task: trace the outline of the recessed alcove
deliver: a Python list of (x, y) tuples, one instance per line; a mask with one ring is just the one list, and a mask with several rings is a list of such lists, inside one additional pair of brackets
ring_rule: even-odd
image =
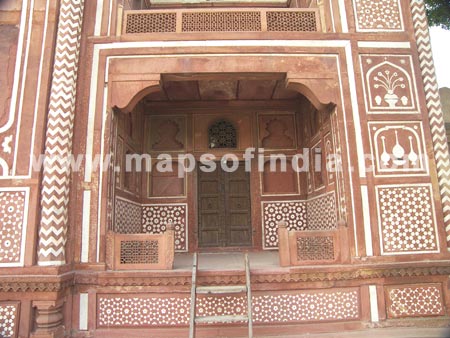
[[(302, 93), (286, 87), (286, 75), (282, 73), (228, 73), (204, 74), (163, 74), (158, 87), (139, 101), (128, 114), (116, 109), (115, 159), (124, 168), (125, 155), (130, 152), (147, 156), (142, 162), (143, 169), (152, 168), (140, 172), (116, 173), (115, 202), (114, 215), (122, 215), (112, 221), (111, 231), (119, 232), (130, 227), (117, 223), (129, 222), (142, 225), (141, 233), (161, 234), (169, 222), (175, 225), (175, 250), (179, 252), (238, 250), (250, 250), (255, 251), (276, 249), (278, 245), (277, 230), (279, 221), (286, 221), (290, 230), (336, 230), (339, 216), (336, 176), (325, 174), (325, 142), (329, 147), (328, 151), (334, 152), (336, 139), (332, 126), (334, 113), (331, 105), (319, 111)], [(204, 172), (199, 169), (205, 154), (213, 155), (216, 169)], [(182, 165), (189, 167), (189, 162), (179, 162), (179, 156), (191, 155), (196, 169), (185, 173)], [(239, 163), (234, 172), (228, 172), (222, 162), (231, 161), (225, 155), (234, 157)], [(245, 165), (245, 157), (250, 148), (254, 158)], [(294, 170), (293, 164), (301, 165), (306, 158), (309, 164)], [(319, 164), (319, 172), (314, 171), (317, 161), (324, 162)], [(129, 221), (122, 216), (130, 212)], [(135, 207), (142, 208), (140, 213), (135, 211)], [(127, 208), (127, 202), (134, 206)]]

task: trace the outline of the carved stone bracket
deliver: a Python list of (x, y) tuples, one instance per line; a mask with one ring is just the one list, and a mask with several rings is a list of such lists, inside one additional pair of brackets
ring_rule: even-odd
[(160, 90), (160, 74), (143, 74), (139, 75), (111, 75), (110, 94), (110, 106), (119, 108), (123, 112), (127, 113), (131, 112), (138, 102), (147, 95)]
[(336, 80), (332, 78), (304, 78), (299, 74), (288, 73), (286, 77), (286, 88), (297, 91), (306, 97), (314, 106), (318, 110), (324, 112), (331, 112), (336, 105), (338, 94), (337, 96), (338, 85)]

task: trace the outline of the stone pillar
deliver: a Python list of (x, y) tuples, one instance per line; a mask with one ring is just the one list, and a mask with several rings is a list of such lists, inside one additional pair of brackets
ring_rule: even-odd
[(35, 317), (34, 321), (35, 329), (31, 334), (31, 338), (55, 338), (64, 337), (63, 312), (63, 301), (59, 300), (60, 301), (34, 301), (32, 304), (35, 309)]
[(348, 228), (347, 224), (345, 220), (341, 220), (337, 222), (338, 240), (336, 244), (337, 245), (339, 245), (340, 261), (342, 263), (349, 263), (350, 261), (350, 245), (348, 237)]
[(279, 259), (279, 263), (281, 267), (290, 266), (291, 264), (290, 260), (289, 237), (289, 231), (287, 227), (287, 223), (285, 221), (281, 221), (277, 223), (278, 227), (278, 241)]
[(45, 147), (45, 159), (42, 179), (41, 216), (39, 236), (38, 264), (44, 266), (65, 264), (65, 246), (67, 239), (68, 209), (70, 182), (70, 163), (69, 158), (72, 153), (72, 142), (76, 92), (76, 86), (84, 0), (61, 0), (52, 79), (51, 85)]
[(326, 33), (327, 31), (327, 27), (326, 23), (325, 14), (326, 8), (325, 10), (324, 0), (317, 0), (317, 5), (319, 9), (321, 32)]
[(165, 262), (165, 268), (168, 269), (172, 269), (173, 267), (175, 248), (175, 242), (174, 244), (175, 237), (174, 233), (175, 228), (173, 223), (168, 223), (166, 226), (166, 231), (164, 232), (165, 240), (164, 239), (165, 245), (165, 252), (164, 256)]
[(432, 54), (424, 1), (422, 0), (411, 0), (411, 9), (415, 35), (419, 56), (420, 65), (425, 92), (425, 96), (433, 143), (434, 153), (437, 171), (443, 211), (444, 221), (447, 237), (447, 248), (450, 252), (450, 167), (449, 152), (447, 143), (445, 125), (439, 95)]

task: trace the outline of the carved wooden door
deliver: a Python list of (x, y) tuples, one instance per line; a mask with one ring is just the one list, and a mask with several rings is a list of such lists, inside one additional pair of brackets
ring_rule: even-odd
[(213, 172), (208, 173), (198, 170), (198, 191), (199, 247), (234, 247), (251, 246), (252, 242), (251, 214), (250, 207), (250, 196), (249, 173), (244, 170), (244, 164), (241, 163), (236, 171), (232, 172), (225, 172), (220, 167), (220, 163), (217, 163), (217, 169)]

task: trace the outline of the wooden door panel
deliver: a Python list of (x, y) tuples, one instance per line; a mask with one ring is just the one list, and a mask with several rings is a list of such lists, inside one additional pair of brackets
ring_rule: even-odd
[(198, 179), (199, 209), (199, 230), (198, 234), (199, 246), (204, 247), (216, 247), (221, 245), (222, 238), (221, 219), (223, 213), (223, 209), (221, 205), (221, 188), (218, 172), (206, 173), (199, 171)]
[(251, 230), (248, 225), (249, 221), (249, 216), (247, 212), (231, 212), (228, 221), (228, 238), (229, 246), (251, 246)]
[(200, 182), (199, 190), (199, 194), (201, 191), (201, 196), (204, 196), (209, 194), (218, 195), (219, 193), (219, 187), (218, 180), (214, 181), (213, 180), (210, 180), (206, 181)]
[(230, 229), (229, 234), (229, 239), (228, 246), (232, 247), (245, 246), (250, 246), (252, 241), (251, 235), (251, 231), (246, 230), (242, 231), (241, 230), (237, 231)]
[(248, 195), (247, 186), (246, 181), (242, 180), (233, 180), (228, 183), (229, 194), (236, 195), (244, 195), (244, 196)]
[(211, 173), (205, 173), (199, 170), (198, 175), (199, 225), (199, 247), (251, 246), (252, 242), (249, 178), (249, 173), (245, 172), (244, 164), (240, 164), (239, 168), (234, 172), (225, 172), (218, 166), (216, 171)]
[(212, 247), (221, 245), (221, 230), (220, 213), (212, 213), (208, 214), (202, 213), (199, 220), (200, 225), (199, 234), (199, 245), (203, 247)]
[(229, 197), (230, 205), (230, 209), (233, 210), (248, 210), (249, 206), (250, 208), (249, 201), (250, 203), (248, 196), (236, 195), (230, 195)]
[(217, 195), (218, 196), (204, 197), (200, 197), (200, 207), (203, 212), (208, 212), (215, 211), (219, 210), (220, 206), (219, 196)]
[(226, 218), (227, 222), (226, 229), (227, 242), (228, 246), (252, 246), (251, 235), (250, 199), (249, 178), (249, 173), (245, 172), (245, 168), (242, 162), (236, 171), (228, 173), (224, 173), (225, 193)]
[(221, 246), (221, 237), (219, 232), (217, 231), (207, 231), (204, 229), (200, 234), (199, 241), (199, 245), (202, 247), (217, 247)]

